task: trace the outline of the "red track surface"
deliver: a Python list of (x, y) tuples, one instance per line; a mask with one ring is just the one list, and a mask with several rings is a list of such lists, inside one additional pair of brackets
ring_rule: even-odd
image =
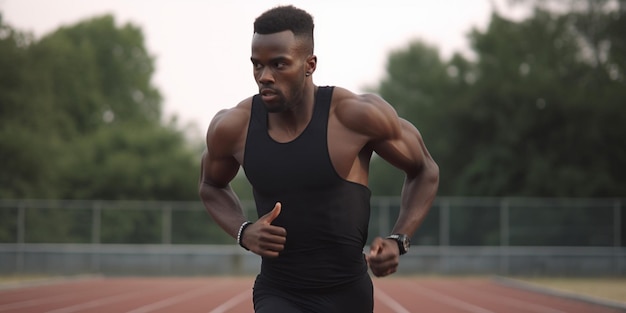
[[(165, 312), (188, 313), (253, 313), (251, 296), (252, 278), (213, 278), (102, 278), (62, 281), (34, 286), (25, 286), (0, 290), (0, 312), (10, 312), (31, 313), (40, 312), (59, 313), (82, 312), (105, 312), (109, 313), (124, 312), (132, 313)], [(374, 279), (375, 291), (375, 313), (400, 313), (415, 312), (438, 313), (454, 313), (459, 312), (482, 313), (500, 312), (507, 313), (592, 313), (625, 312), (599, 305), (506, 287), (487, 279), (384, 278)]]

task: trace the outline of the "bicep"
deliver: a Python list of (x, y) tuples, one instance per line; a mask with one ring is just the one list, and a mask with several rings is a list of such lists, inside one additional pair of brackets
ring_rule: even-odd
[(423, 166), (426, 153), (421, 135), (417, 129), (410, 123), (403, 119), (399, 119), (397, 129), (393, 134), (386, 138), (383, 138), (373, 142), (373, 148), (376, 153), (392, 165), (404, 171), (407, 175), (412, 176), (417, 175)]
[(201, 162), (201, 172), (200, 183), (204, 185), (209, 185), (214, 187), (225, 188), (236, 175), (239, 169), (239, 164), (234, 157), (222, 156), (216, 155), (209, 150), (204, 152)]
[(402, 170), (409, 176), (415, 176), (420, 174), (429, 155), (426, 150), (421, 135), (415, 126), (404, 119), (400, 118), (394, 108), (383, 99), (375, 95), (368, 94), (359, 96), (358, 101), (347, 101), (338, 113), (341, 121), (348, 128), (355, 132), (368, 138), (368, 146), (381, 157), (394, 166)]
[(235, 156), (239, 150), (241, 145), (241, 128), (237, 127), (240, 123), (240, 118), (236, 115), (238, 111), (225, 111), (224, 113), (216, 115), (208, 129), (206, 137), (206, 146), (207, 148), (203, 154), (201, 164), (201, 183), (220, 188), (226, 187), (238, 172), (240, 166), (238, 161)]

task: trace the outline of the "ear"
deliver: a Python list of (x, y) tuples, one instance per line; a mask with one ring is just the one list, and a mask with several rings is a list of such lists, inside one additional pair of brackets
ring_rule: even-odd
[(317, 63), (317, 57), (314, 55), (309, 55), (306, 60), (306, 72), (311, 74), (315, 72)]

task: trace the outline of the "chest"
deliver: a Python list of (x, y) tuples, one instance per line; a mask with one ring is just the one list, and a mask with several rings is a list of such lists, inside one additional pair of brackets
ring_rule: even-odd
[(243, 166), (246, 176), (257, 192), (261, 192), (266, 194), (292, 192), (302, 190), (319, 190), (336, 184), (339, 180), (329, 155), (327, 141), (327, 129), (325, 125), (311, 124), (300, 134), (294, 139), (288, 142), (280, 142), (274, 139), (264, 126), (251, 123), (246, 140), (244, 155)]

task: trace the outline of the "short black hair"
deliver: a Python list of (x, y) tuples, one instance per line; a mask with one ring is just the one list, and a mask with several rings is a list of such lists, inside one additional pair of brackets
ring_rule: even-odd
[(314, 26), (313, 18), (310, 14), (303, 10), (290, 5), (285, 6), (277, 6), (261, 14), (254, 22), (254, 33), (263, 34), (272, 34), (288, 30), (292, 31), (297, 38), (305, 39), (310, 43), (311, 51), (312, 52), (314, 44), (313, 36)]

